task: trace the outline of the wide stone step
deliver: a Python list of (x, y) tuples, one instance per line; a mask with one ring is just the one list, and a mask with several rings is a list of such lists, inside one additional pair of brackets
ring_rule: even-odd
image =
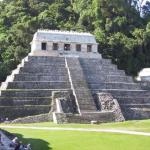
[(136, 120), (143, 119), (149, 119), (150, 117), (150, 108), (139, 108), (129, 107), (131, 108), (127, 107), (122, 107), (122, 111), (124, 116), (126, 120), (134, 120), (138, 119)]
[(35, 56), (31, 57), (33, 56), (30, 57), (29, 55), (28, 60), (29, 61), (33, 63), (56, 63), (54, 62), (59, 63), (65, 63), (65, 58), (63, 57), (47, 57), (43, 56), (37, 57)]
[(90, 59), (86, 58), (88, 59), (80, 58), (79, 58), (81, 65), (87, 64), (85, 65), (96, 64), (98, 65), (103, 64), (111, 64), (111, 60), (109, 59), (98, 59), (88, 58)]
[(113, 64), (106, 64), (92, 63), (85, 64), (87, 63), (83, 64), (81, 64), (81, 65), (84, 71), (85, 70), (90, 69), (90, 71), (93, 67), (95, 70), (105, 68), (111, 69), (115, 69), (115, 70), (119, 68), (115, 65)]
[(119, 103), (120, 104), (131, 104), (129, 103), (134, 104), (141, 104), (142, 102), (142, 104), (146, 103), (144, 104), (149, 103), (150, 103), (150, 97), (115, 97)]
[(103, 65), (89, 64), (87, 65), (85, 64), (82, 65), (83, 70), (93, 70), (91, 69), (98, 70), (104, 70), (102, 69), (106, 70), (104, 69), (113, 70), (115, 71), (118, 70), (117, 66), (112, 64), (113, 65), (108, 64), (110, 65), (105, 64), (107, 65)]
[(26, 75), (22, 74), (16, 74), (14, 80), (15, 81), (60, 81), (65, 82), (69, 81), (69, 80), (68, 76), (55, 75), (51, 76), (49, 75), (45, 76), (41, 75), (32, 75), (28, 76), (25, 74)]
[(62, 74), (58, 73), (54, 74), (53, 72), (47, 73), (38, 72), (36, 73), (33, 72), (33, 73), (22, 72), (22, 74), (20, 71), (19, 75), (24, 76), (66, 76), (69, 74), (66, 74), (66, 72)]
[(3, 106), (17, 106), (19, 107), (21, 105), (50, 105), (52, 100), (51, 97), (0, 97), (0, 105)]
[(80, 104), (80, 101), (79, 104), (80, 111), (96, 111), (97, 109), (95, 108), (97, 107), (89, 104)]
[(88, 93), (91, 91), (87, 92), (84, 92), (84, 93), (81, 91), (77, 91), (76, 89), (76, 92), (75, 92), (78, 98), (85, 98), (85, 99), (91, 96), (91, 93)]
[(111, 93), (113, 96), (117, 98), (118, 96), (125, 97), (131, 97), (131, 96), (136, 98), (139, 97), (146, 97), (146, 96), (150, 97), (150, 92), (145, 90), (136, 90), (122, 89), (98, 89), (100, 90), (96, 89), (91, 91), (93, 92), (91, 93), (95, 93), (102, 92)]
[(114, 81), (119, 82), (126, 82), (131, 83), (129, 82), (133, 83), (133, 81), (132, 77), (125, 76), (111, 75), (105, 76), (107, 75), (101, 75), (103, 76), (99, 75), (90, 75), (86, 76), (86, 78), (88, 83), (100, 82), (104, 81), (102, 82), (116, 82)]
[(15, 119), (21, 117), (36, 115), (40, 114), (44, 114), (49, 112), (51, 107), (48, 105), (27, 105), (23, 106), (0, 106), (0, 118), (6, 118), (6, 117), (10, 119)]
[(83, 72), (86, 73), (94, 73), (107, 72), (115, 72), (113, 73), (118, 72), (125, 72), (123, 70), (119, 70), (114, 68), (106, 68), (102, 67), (104, 68), (99, 68), (95, 69), (97, 68), (89, 69), (88, 68), (86, 69), (83, 68)]
[(104, 69), (100, 70), (96, 70), (92, 69), (94, 70), (83, 70), (85, 74), (97, 74), (101, 75), (102, 74), (109, 75), (113, 74), (118, 75), (125, 75), (125, 72), (122, 70), (115, 70), (117, 71), (105, 69), (104, 71)]
[(36, 64), (31, 62), (25, 62), (24, 67), (31, 67), (31, 66), (36, 68), (37, 67), (56, 67), (65, 68), (66, 67), (65, 62), (63, 63), (53, 62), (55, 63), (41, 63), (37, 62)]
[(89, 105), (94, 106), (95, 109), (95, 105), (94, 100), (87, 97), (81, 97), (79, 98), (78, 99), (78, 103), (81, 105)]
[(89, 87), (92, 89), (133, 89), (134, 90), (141, 89), (139, 85), (134, 83), (130, 83), (118, 82), (109, 82), (111, 83), (106, 82), (106, 83), (89, 84)]
[(82, 88), (83, 89), (88, 88), (88, 85), (84, 82), (80, 81), (82, 82), (77, 82), (73, 81), (73, 85), (75, 89), (76, 89), (80, 88), (78, 89)]
[(7, 89), (66, 89), (70, 88), (70, 83), (64, 82), (9, 82), (8, 85)]
[(52, 65), (65, 64), (65, 61), (59, 60), (60, 61), (48, 59), (47, 60), (41, 59), (40, 60), (36, 59), (34, 60), (30, 60), (27, 62), (34, 64), (44, 64), (42, 63), (49, 65), (47, 64), (51, 65), (52, 63)]
[[(111, 75), (118, 76), (125, 76), (125, 72), (120, 70), (118, 71), (111, 71), (107, 70), (109, 71), (97, 71), (99, 72), (94, 71), (88, 72), (84, 72), (85, 79), (86, 77), (87, 76), (92, 76), (96, 75), (103, 76)], [(75, 73), (79, 75), (80, 71), (81, 70), (77, 70), (73, 69), (74, 70), (71, 70), (73, 76), (71, 77), (74, 78), (75, 74), (74, 76)]]
[(81, 65), (88, 64), (93, 64), (106, 65), (115, 65), (113, 64), (112, 63), (111, 59), (105, 59), (93, 58), (95, 59), (91, 58), (87, 59), (89, 58), (79, 58), (79, 60)]
[(59, 74), (61, 75), (62, 73), (63, 75), (68, 73), (67, 72), (66, 68), (55, 68), (51, 69), (41, 68), (32, 68), (34, 69), (30, 68), (31, 69), (25, 68), (20, 68), (20, 71), (18, 72), (23, 73), (47, 73), (51, 75)]
[(66, 67), (59, 66), (55, 66), (47, 65), (41, 66), (35, 65), (37, 66), (34, 65), (32, 66), (27, 66), (21, 67), (21, 69), (26, 70), (37, 70), (35, 69), (41, 70), (45, 69), (54, 70), (67, 70)]
[(128, 108), (149, 108), (150, 110), (150, 103), (146, 103), (148, 104), (123, 104), (119, 105), (121, 106), (122, 109), (122, 107), (125, 108), (125, 107)]
[(24, 90), (26, 89), (20, 90), (20, 89), (18, 90), (5, 90), (1, 91), (1, 96), (4, 97), (49, 97), (51, 96), (53, 91), (69, 91), (69, 89), (62, 89), (64, 90), (60, 89), (50, 89), (44, 90), (46, 89), (32, 90), (34, 89)]

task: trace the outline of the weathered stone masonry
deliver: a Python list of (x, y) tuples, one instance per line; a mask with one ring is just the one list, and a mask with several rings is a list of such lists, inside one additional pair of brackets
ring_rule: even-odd
[[(89, 45), (88, 40), (93, 41), (89, 44), (97, 45), (94, 37), (88, 34), (74, 33), (75, 32), (68, 33), (53, 31), (46, 32), (44, 29), (44, 32), (38, 30), (37, 34), (42, 34), (42, 38), (40, 38), (39, 48), (45, 48), (42, 43), (47, 42), (47, 41), (52, 33), (51, 42), (56, 44), (56, 40), (52, 42), (57, 36), (53, 33), (61, 34), (61, 43), (63, 46), (64, 50), (59, 51), (59, 49), (55, 50), (49, 48), (45, 50), (35, 49), (35, 41), (37, 42), (38, 35), (32, 43), (32, 51), (12, 73), (1, 86), (0, 101), (0, 118), (6, 118), (15, 119), (20, 117), (24, 117), (50, 113), (44, 117), (46, 121), (52, 119), (57, 123), (73, 122), (76, 123), (89, 123), (92, 121), (102, 122), (121, 121), (131, 119), (145, 119), (150, 118), (150, 93), (149, 88), (133, 81), (132, 77), (126, 76), (124, 70), (118, 70), (116, 65), (112, 64), (110, 60), (102, 59), (100, 53), (99, 55), (95, 46), (89, 53), (88, 49), (79, 51), (73, 50), (70, 45), (66, 54), (65, 44), (71, 43), (72, 35), (76, 40), (76, 45), (79, 45), (78, 36), (82, 41), (83, 46), (85, 37), (86, 49)], [(45, 121), (41, 116), (24, 118), (29, 122)], [(52, 45), (57, 47), (60, 43), (60, 39), (57, 41), (58, 45)], [(65, 34), (64, 38), (68, 39), (62, 40), (63, 34)], [(24, 122), (19, 119), (16, 121)], [(46, 44), (47, 47), (50, 44)]]

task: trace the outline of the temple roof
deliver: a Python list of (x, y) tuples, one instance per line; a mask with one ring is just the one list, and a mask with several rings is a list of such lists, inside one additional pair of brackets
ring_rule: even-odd
[(51, 30), (38, 30), (34, 35), (34, 36), (33, 40), (44, 41), (51, 41), (58, 42), (73, 43), (83, 43), (96, 44), (95, 36), (91, 35), (93, 34), (80, 32), (71, 31), (67, 31)]

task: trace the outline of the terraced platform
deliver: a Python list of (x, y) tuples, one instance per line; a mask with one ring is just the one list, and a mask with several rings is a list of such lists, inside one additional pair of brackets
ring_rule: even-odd
[(68, 91), (71, 89), (67, 73), (67, 70), (65, 66), (65, 58), (61, 57), (56, 58), (54, 57), (30, 57), (30, 56), (23, 60), (22, 65), (17, 68), (14, 72), (18, 72), (11, 75), (11, 80), (5, 82), (1, 87), (0, 108), (0, 113), (2, 118), (8, 117), (10, 119), (14, 119), (19, 117), (23, 117), (31, 115), (35, 115), (47, 113), (49, 112), (51, 108), (52, 94), (53, 91)]
[[(96, 59), (86, 59), (80, 58), (80, 62), (84, 72), (86, 80), (89, 86), (89, 89), (91, 89), (93, 94), (101, 92), (111, 93), (113, 97), (117, 100), (122, 110), (125, 119), (143, 119), (150, 118), (150, 106), (149, 108), (150, 100), (150, 91), (143, 90), (140, 85), (140, 84), (134, 82), (132, 78), (128, 76), (125, 75), (124, 71), (122, 71), (118, 70), (115, 66), (108, 61), (105, 65), (103, 65), (102, 60)], [(112, 70), (111, 68), (113, 68), (113, 72)], [(97, 72), (96, 74), (93, 72)]]
[(99, 58), (70, 57), (62, 56), (29, 56), (22, 61), (22, 63), (12, 73), (7, 79), (6, 82), (2, 83), (0, 97), (0, 117), (5, 118), (7, 117), (11, 119), (33, 115), (44, 114), (50, 112), (52, 105), (52, 93), (56, 91), (72, 92), (74, 95), (77, 108), (77, 114), (66, 114), (66, 117), (68, 117), (68, 122), (74, 121), (75, 122), (86, 122), (85, 120), (91, 121), (92, 120), (101, 120), (101, 122), (114, 121), (114, 115), (112, 111), (102, 112), (94, 98), (95, 94), (100, 92), (111, 93), (112, 95), (118, 102), (124, 115), (125, 119), (143, 119), (150, 118), (150, 91), (141, 89), (140, 84), (134, 82), (132, 77), (126, 76), (124, 70), (118, 70), (116, 65), (112, 64), (110, 60), (103, 59)]

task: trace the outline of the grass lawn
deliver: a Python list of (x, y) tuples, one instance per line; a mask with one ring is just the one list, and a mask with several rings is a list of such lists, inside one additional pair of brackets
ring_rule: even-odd
[[(55, 124), (51, 122), (40, 123), (24, 124), (8, 124), (9, 125), (16, 126), (26, 126), (43, 127), (58, 127), (69, 128), (67, 127), (76, 128), (88, 128), (105, 129), (116, 129), (137, 131), (148, 132), (150, 132), (150, 120), (138, 120), (134, 121), (128, 121), (116, 123), (105, 123), (97, 125), (83, 124)], [(7, 124), (0, 124), (0, 125), (4, 125), (6, 126), (8, 125)]]
[(24, 143), (31, 143), (33, 150), (149, 150), (150, 146), (150, 137), (136, 135), (126, 135), (122, 134), (104, 133), (88, 132), (72, 131), (45, 131), (41, 130), (23, 129), (8, 129), (6, 130), (10, 132), (16, 134), (16, 136), (20, 138)]
[[(147, 136), (135, 135), (120, 134), (114, 133), (103, 133), (93, 132), (71, 131), (51, 131), (41, 130), (23, 129), (19, 129), (15, 128), (17, 129), (5, 129), (8, 131), (12, 133), (16, 134), (17, 137), (25, 143), (31, 143), (33, 150), (149, 150), (150, 148), (150, 137)], [(90, 128), (100, 128), (105, 129), (109, 128), (114, 129), (122, 129), (129, 130), (144, 131), (149, 132), (150, 130), (150, 120), (144, 120), (142, 121), (129, 121), (121, 123), (112, 123), (96, 125), (71, 124), (62, 125), (58, 125), (51, 123), (45, 123), (27, 124), (23, 124), (23, 126), (28, 126), (47, 127), (61, 127)]]

